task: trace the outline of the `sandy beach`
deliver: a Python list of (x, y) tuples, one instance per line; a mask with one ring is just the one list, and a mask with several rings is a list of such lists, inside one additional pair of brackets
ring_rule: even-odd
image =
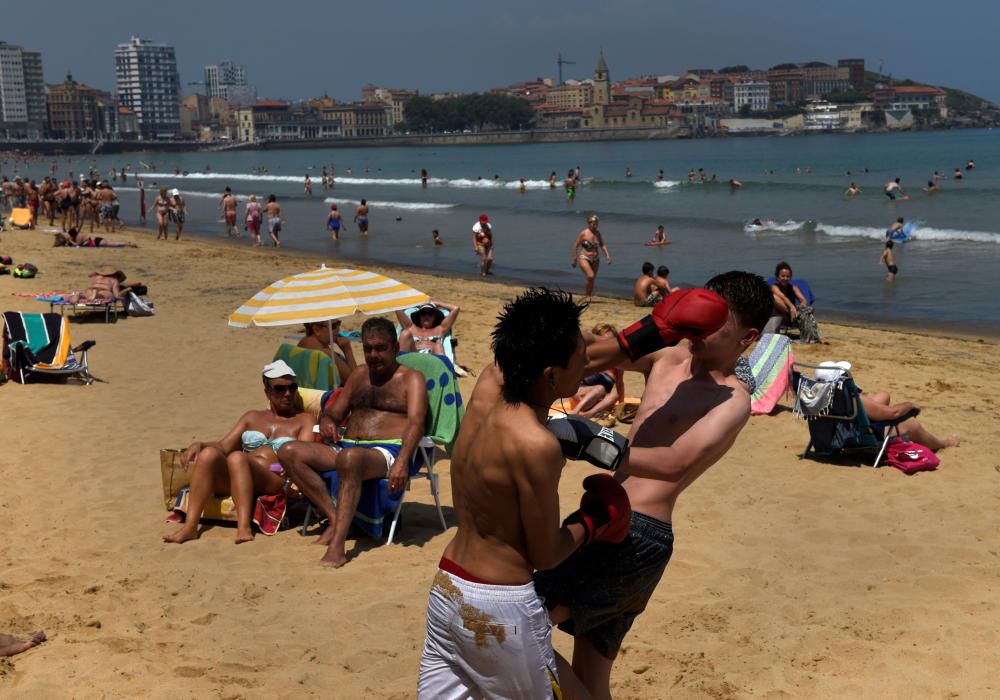
[[(158, 450), (222, 436), (245, 410), (265, 405), (259, 374), (283, 336), (299, 329), (235, 329), (227, 326), (227, 314), (269, 282), (337, 260), (195, 240), (157, 242), (146, 232), (126, 231), (109, 237), (138, 242), (139, 249), (53, 249), (51, 232), (8, 231), (0, 234), (0, 253), (35, 264), (45, 273), (29, 281), (0, 276), (2, 310), (45, 311), (44, 304), (11, 293), (72, 291), (96, 268), (111, 264), (148, 285), (156, 316), (70, 323), (73, 341), (97, 340), (90, 357), (94, 386), (8, 383), (1, 388), (0, 514), (5, 527), (0, 555), (0, 631), (21, 634), (44, 628), (48, 643), (0, 663), (0, 696), (15, 698), (258, 698), (262, 697), (407, 698), (414, 696), (424, 632), (426, 596), (441, 553), (454, 531), (440, 532), (426, 480), (415, 483), (404, 508), (399, 543), (386, 547), (362, 538), (358, 555), (341, 571), (319, 567), (320, 549), (293, 528), (236, 548), (232, 526), (210, 526), (200, 540), (175, 547), (160, 541), (175, 526), (164, 524)], [(627, 638), (611, 679), (618, 698), (728, 698), (857, 697), (984, 698), (1000, 694), (1000, 457), (989, 446), (997, 428), (1000, 362), (995, 342), (833, 325), (818, 318), (831, 346), (795, 346), (796, 357), (808, 362), (848, 359), (863, 389), (885, 389), (924, 408), (920, 419), (936, 434), (960, 434), (962, 446), (942, 451), (939, 471), (908, 477), (893, 468), (852, 468), (798, 459), (807, 441), (807, 427), (788, 411), (753, 418), (729, 453), (681, 497), (673, 525), (677, 537), (674, 557), (648, 608)], [(478, 371), (490, 358), (488, 339), (500, 304), (518, 288), (435, 275), (375, 268), (461, 308), (459, 360)], [(641, 314), (621, 300), (598, 299), (585, 315), (586, 326), (605, 320), (621, 325)], [(564, 513), (576, 507), (587, 466), (571, 462), (562, 477), (561, 500)], [(444, 503), (451, 505), (448, 463), (440, 462)], [(572, 639), (554, 631), (556, 649), (569, 656)], [(640, 375), (628, 376), (629, 395), (641, 393)], [(460, 381), (466, 399), (476, 380)]]

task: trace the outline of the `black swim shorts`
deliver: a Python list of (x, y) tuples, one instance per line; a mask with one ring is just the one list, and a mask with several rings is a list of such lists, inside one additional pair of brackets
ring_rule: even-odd
[(889, 190), (885, 190), (884, 193), (890, 200), (895, 200), (896, 198), (895, 194), (893, 191)]
[(638, 615), (643, 612), (669, 561), (673, 550), (672, 524), (633, 512), (629, 536), (620, 544), (597, 542), (582, 547), (553, 570), (534, 573), (535, 589), (550, 611), (560, 605), (567, 606), (571, 612), (571, 619), (558, 625), (561, 630), (574, 636), (582, 635), (605, 657), (612, 660), (616, 657), (624, 638)]

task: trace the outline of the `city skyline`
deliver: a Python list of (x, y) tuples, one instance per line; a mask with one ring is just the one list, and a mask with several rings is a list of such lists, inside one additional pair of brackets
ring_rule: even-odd
[[(204, 67), (229, 60), (246, 66), (250, 82), (262, 96), (296, 100), (327, 94), (341, 100), (356, 99), (365, 83), (435, 92), (478, 92), (524, 80), (557, 76), (556, 53), (577, 63), (564, 67), (564, 78), (587, 79), (601, 47), (613, 67), (612, 80), (646, 74), (682, 74), (686, 69), (742, 64), (763, 69), (782, 62), (819, 60), (834, 63), (842, 56), (865, 58), (869, 69), (930, 84), (956, 87), (1000, 103), (1000, 87), (991, 75), (990, 32), (1000, 18), (1000, 8), (983, 5), (957, 13), (925, 3), (888, 3), (875, 7), (853, 0), (818, 8), (784, 0), (769, 3), (767, 12), (726, 1), (707, 7), (672, 8), (642, 0), (628, 0), (609, 6), (585, 0), (567, 14), (562, 8), (538, 7), (517, 0), (501, 8), (468, 6), (446, 1), (418, 12), (397, 2), (371, 7), (314, 7), (306, 13), (298, 9), (260, 21), (267, 6), (258, 0), (248, 0), (237, 16), (227, 7), (197, 5), (197, 10), (155, 14), (152, 4), (109, 2), (104, 11), (72, 18), (72, 36), (62, 36), (67, 30), (33, 23), (28, 6), (9, 7), (5, 14), (18, 33), (0, 38), (42, 53), (46, 84), (58, 84), (70, 70), (78, 81), (109, 91), (115, 90), (114, 49), (133, 35), (175, 46), (182, 93), (203, 92)], [(115, 15), (114, 32), (107, 32), (106, 13)], [(56, 1), (54, 11), (64, 5), (75, 16), (77, 5)], [(89, 37), (82, 51), (79, 36)], [(822, 37), (810, 28), (822, 26)]]

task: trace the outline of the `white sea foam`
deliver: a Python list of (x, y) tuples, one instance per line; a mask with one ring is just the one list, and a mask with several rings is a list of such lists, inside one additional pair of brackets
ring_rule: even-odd
[[(182, 197), (191, 197), (208, 198), (216, 200), (221, 200), (222, 196), (222, 192), (211, 192), (193, 191), (184, 189), (180, 189), (180, 193)], [(158, 187), (146, 187), (147, 199), (147, 203), (151, 204), (154, 199), (158, 196)], [(116, 191), (139, 192), (138, 187), (117, 187)], [(236, 194), (237, 199), (241, 201), (245, 200), (249, 197), (250, 193), (246, 194)], [(260, 200), (262, 195), (257, 195)]]
[[(985, 243), (1000, 244), (1000, 233), (951, 229), (942, 229), (930, 227), (919, 226), (911, 233), (911, 241), (937, 241), (941, 242), (966, 241)], [(885, 236), (885, 228), (828, 225), (823, 223), (819, 223), (816, 230), (831, 236), (868, 238), (882, 240)]]
[[(293, 175), (228, 173), (218, 172), (195, 172), (184, 175), (165, 173), (143, 173), (144, 178), (149, 179), (159, 178), (178, 180), (214, 180), (260, 182), (288, 182), (300, 184), (304, 183), (304, 177)], [(500, 188), (519, 189), (520, 180), (495, 180), (491, 178), (474, 179), (470, 178), (428, 178), (428, 186), (464, 188)], [(421, 178), (389, 178), (336, 175), (334, 184), (385, 186), (422, 186)], [(548, 180), (525, 180), (526, 189), (548, 189), (549, 185)], [(320, 177), (311, 177), (315, 188), (321, 187)]]
[(803, 221), (787, 220), (784, 222), (777, 222), (773, 223), (769, 226), (769, 230), (781, 232), (793, 232), (802, 229), (806, 222)]
[(681, 183), (678, 181), (674, 181), (664, 180), (662, 181), (658, 181), (653, 183), (655, 188), (671, 188), (679, 186)]
[(785, 233), (796, 232), (802, 229), (807, 222), (802, 221), (788, 220), (784, 222), (776, 222), (772, 220), (764, 220), (759, 226), (752, 223), (747, 223), (744, 227), (744, 231), (748, 233)]
[[(408, 210), (432, 210), (449, 209), (457, 206), (456, 204), (444, 203), (409, 202), (367, 200), (367, 204), (372, 207), (377, 207)], [(336, 203), (340, 205), (344, 204), (359, 205), (361, 201), (355, 200), (329, 197), (323, 200), (326, 204)]]

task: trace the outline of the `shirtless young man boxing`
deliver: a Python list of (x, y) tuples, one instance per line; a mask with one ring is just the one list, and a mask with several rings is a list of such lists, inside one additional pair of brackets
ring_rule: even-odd
[(564, 661), (562, 679), (557, 669), (548, 615), (531, 582), (534, 569), (554, 567), (586, 541), (620, 539), (628, 529), (629, 507), (622, 488), (607, 473), (587, 477), (581, 507), (560, 524), (558, 485), (565, 461), (558, 439), (545, 428), (549, 405), (557, 398), (572, 396), (579, 386), (588, 357), (578, 321), (583, 308), (569, 294), (533, 288), (506, 305), (492, 336), (496, 363), (485, 368), (473, 393), (452, 455), (451, 478), (458, 532), (445, 550), (430, 592), (427, 615), (427, 634), (420, 669), (417, 698), (561, 698), (560, 679), (564, 688), (576, 682)]
[[(646, 387), (630, 433), (631, 449), (626, 463), (615, 474), (629, 496), (633, 511), (630, 533), (620, 544), (595, 543), (583, 548), (553, 570), (535, 574), (536, 589), (562, 630), (574, 635), (573, 670), (595, 698), (610, 698), (610, 676), (613, 662), (633, 621), (645, 608), (673, 552), (672, 511), (679, 494), (727, 452), (750, 416), (750, 394), (737, 369), (737, 360), (758, 337), (772, 310), (772, 293), (761, 277), (746, 272), (730, 272), (713, 277), (705, 286), (726, 301), (721, 311), (703, 298), (697, 306), (675, 306), (690, 293), (707, 290), (679, 290), (655, 307), (652, 314), (610, 339), (594, 340), (588, 347), (588, 373), (616, 366), (645, 373)], [(667, 347), (680, 331), (692, 339), (687, 346)]]

